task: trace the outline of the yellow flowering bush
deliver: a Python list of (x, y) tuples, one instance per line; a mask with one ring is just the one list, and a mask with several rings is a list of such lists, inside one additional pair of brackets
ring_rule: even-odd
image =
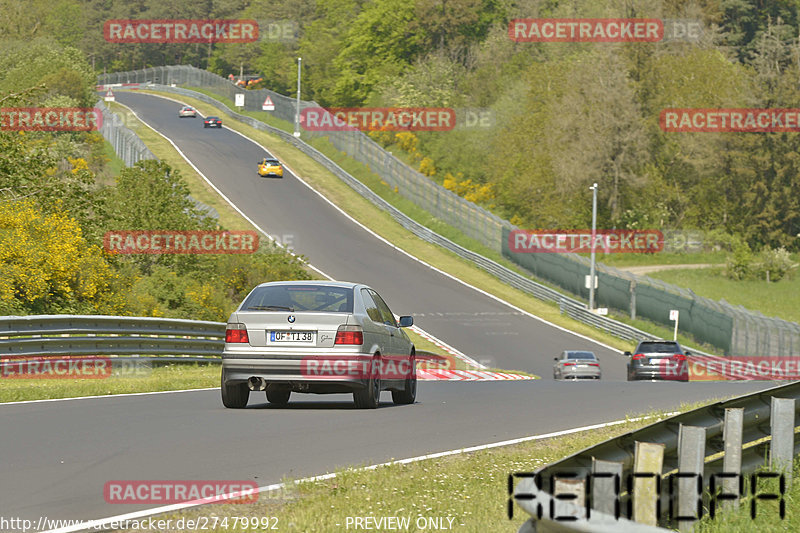
[(426, 176), (431, 177), (436, 174), (436, 169), (434, 163), (432, 159), (428, 157), (425, 157), (421, 160), (419, 168), (419, 172)]
[(496, 194), (492, 184), (487, 184), (473, 183), (471, 178), (465, 179), (462, 173), (458, 172), (455, 177), (449, 172), (445, 174), (443, 185), (446, 189), (450, 190), (463, 197), (470, 202), (481, 203), (488, 203), (492, 201), (496, 198)]
[(68, 161), (73, 167), (71, 171), (73, 174), (77, 174), (83, 170), (89, 171), (89, 167), (87, 161), (82, 158), (74, 158), (68, 157)]
[(395, 133), (395, 140), (400, 148), (409, 153), (413, 153), (417, 151), (418, 140), (419, 140), (415, 134), (407, 131)]
[(0, 301), (6, 304), (16, 300), (24, 306), (29, 306), (35, 302), (57, 301), (95, 301), (103, 299), (108, 288), (114, 277), (114, 272), (103, 256), (102, 250), (97, 246), (89, 245), (82, 236), (81, 228), (74, 219), (59, 211), (44, 215), (31, 201), (0, 202)]

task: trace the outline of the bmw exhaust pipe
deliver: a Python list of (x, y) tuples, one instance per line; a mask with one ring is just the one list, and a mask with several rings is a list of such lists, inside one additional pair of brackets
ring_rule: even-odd
[(253, 376), (248, 379), (248, 384), (249, 390), (254, 391), (265, 391), (267, 386), (266, 381), (262, 378)]

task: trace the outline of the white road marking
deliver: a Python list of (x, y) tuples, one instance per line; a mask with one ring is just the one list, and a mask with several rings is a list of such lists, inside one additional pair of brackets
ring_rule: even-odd
[[(646, 420), (655, 416), (649, 416), (639, 417), (619, 420), (537, 435), (524, 437), (470, 447), (440, 452), (404, 459), (391, 461), (351, 470), (356, 472), (373, 470), (385, 466), (414, 463), (419, 461), (485, 450), (500, 447), (561, 436), (618, 425), (633, 421)], [(195, 501), (175, 504), (89, 521), (85, 523), (46, 531), (43, 533), (70, 533), (91, 530), (99, 530), (114, 522), (139, 519), (150, 516), (199, 506), (208, 503)], [(338, 474), (334, 472), (296, 480), (292, 484), (296, 485), (309, 482), (322, 481), (335, 478)], [(257, 488), (259, 494), (266, 493), (286, 488), (287, 483), (277, 483)], [(671, 416), (679, 413), (673, 412), (661, 416)], [(238, 493), (225, 496), (236, 497)]]

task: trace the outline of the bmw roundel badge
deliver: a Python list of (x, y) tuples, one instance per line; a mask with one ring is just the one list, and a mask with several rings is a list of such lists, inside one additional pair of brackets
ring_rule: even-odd
[(294, 323), (296, 319), (294, 315), (289, 315), (287, 319), (289, 323)]

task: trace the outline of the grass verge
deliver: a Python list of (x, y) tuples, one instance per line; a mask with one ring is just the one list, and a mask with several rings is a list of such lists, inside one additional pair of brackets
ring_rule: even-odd
[[(287, 479), (284, 488), (268, 493), (262, 493), (255, 504), (213, 504), (159, 516), (158, 519), (186, 520), (209, 519), (209, 525), (228, 516), (227, 527), (217, 527), (209, 530), (223, 532), (249, 529), (234, 526), (234, 517), (246, 517), (258, 521), (270, 516), (278, 531), (320, 531), (331, 532), (353, 530), (353, 523), (348, 529), (348, 517), (409, 517), (411, 526), (408, 531), (424, 530), (415, 520), (440, 519), (441, 524), (459, 532), (516, 531), (527, 518), (527, 514), (516, 506), (513, 521), (507, 518), (507, 481), (509, 473), (530, 471), (595, 444), (648, 425), (665, 416), (664, 412), (653, 412), (648, 419), (629, 418), (617, 425), (551, 438), (529, 441), (518, 444), (408, 463), (383, 466), (368, 470), (355, 468), (337, 470), (334, 478), (296, 484)], [(125, 531), (151, 531), (145, 528), (133, 528)], [(682, 406), (681, 410), (689, 409), (697, 406)]]
[[(354, 218), (403, 250), (456, 277), (549, 322), (623, 350), (631, 350), (631, 344), (560, 314), (557, 305), (537, 300), (525, 292), (512, 288), (473, 264), (446, 250), (416, 237), (401, 226), (388, 214), (353, 192), (349, 186), (300, 151), (273, 135), (261, 131), (228, 117), (225, 121), (226, 125), (244, 134), (260, 143), (318, 191)], [(447, 227), (440, 220), (435, 224), (426, 224), (425, 218), (432, 219), (430, 214), (418, 208), (402, 203), (407, 201), (384, 185), (382, 192), (378, 186), (376, 191), (404, 212), (417, 208), (416, 218), (436, 231), (440, 223), (445, 236), (457, 234), (456, 229)], [(362, 181), (376, 189), (375, 180), (380, 183), (380, 178), (370, 172), (363, 166), (338, 151), (332, 158), (346, 170), (361, 180), (366, 172), (373, 177)], [(220, 112), (217, 108), (194, 98), (180, 96), (180, 100), (194, 106), (204, 114), (212, 114)], [(496, 253), (478, 245), (470, 246), (461, 236), (459, 244), (491, 257), (509, 263)], [(201, 201), (218, 209), (223, 200), (195, 196)], [(314, 139), (310, 144), (321, 150), (325, 139)], [(141, 137), (149, 146), (149, 139)], [(162, 94), (171, 98), (177, 95)], [(173, 165), (172, 159), (166, 160)]]
[[(220, 368), (219, 364), (187, 364), (147, 365), (134, 368), (130, 365), (124, 368), (134, 371), (115, 373), (103, 379), (45, 379), (25, 378), (3, 379), (3, 386), (0, 390), (0, 403), (50, 399), (165, 391), (200, 388), (219, 388)], [(459, 359), (452, 357), (445, 350), (411, 330), (406, 330), (418, 352), (436, 354), (440, 357), (431, 361), (418, 361), (417, 366), (422, 367), (469, 370), (475, 368)], [(517, 372), (524, 375), (533, 376), (525, 372)], [(147, 362), (153, 361), (142, 358)]]
[[(629, 416), (619, 424), (566, 435), (402, 464), (395, 464), (367, 469), (357, 467), (339, 470), (329, 479), (297, 483), (289, 479), (284, 480), (284, 486), (269, 493), (261, 493), (256, 504), (211, 504), (162, 515), (157, 519), (188, 520), (209, 519), (209, 526), (216, 517), (219, 527), (209, 530), (223, 532), (249, 529), (234, 526), (233, 517), (245, 517), (257, 521), (269, 516), (278, 531), (345, 531), (355, 529), (352, 521), (348, 529), (348, 517), (394, 517), (411, 519), (408, 531), (422, 531), (422, 520), (439, 519), (442, 524), (457, 532), (516, 531), (529, 516), (516, 505), (513, 520), (507, 519), (508, 475), (515, 472), (529, 472), (593, 445), (643, 427), (667, 416), (665, 412), (650, 412), (645, 418)], [(680, 406), (679, 411), (686, 411), (718, 400)], [(227, 527), (222, 527), (218, 522), (228, 516)], [(144, 528), (131, 528), (124, 531), (149, 531)]]
[(112, 376), (105, 379), (3, 379), (3, 385), (0, 389), (0, 402), (10, 402), (90, 396), (122, 394), (219, 387), (220, 373), (219, 365), (182, 364), (153, 367), (145, 376), (131, 377), (120, 377)]
[(719, 267), (707, 269), (685, 269), (654, 272), (650, 276), (679, 286), (690, 287), (696, 294), (715, 300), (725, 299), (731, 305), (741, 305), (750, 310), (757, 310), (768, 316), (776, 316), (789, 321), (800, 322), (800, 276), (795, 274), (792, 278), (768, 283), (764, 280), (751, 280), (737, 281), (726, 278)]
[[(793, 483), (787, 487), (784, 497), (785, 503), (785, 518), (780, 517), (779, 500), (768, 500), (760, 499), (756, 501), (756, 519), (751, 518), (751, 506), (753, 502), (752, 489), (748, 490), (748, 496), (743, 498), (738, 508), (734, 510), (727, 510), (716, 514), (714, 520), (707, 514), (695, 525), (694, 532), (699, 533), (750, 533), (756, 531), (768, 533), (779, 532), (795, 532), (800, 531), (800, 513), (797, 512), (800, 507), (800, 457), (796, 457), (793, 466)], [(760, 480), (758, 488), (758, 494), (779, 494), (778, 480)]]

